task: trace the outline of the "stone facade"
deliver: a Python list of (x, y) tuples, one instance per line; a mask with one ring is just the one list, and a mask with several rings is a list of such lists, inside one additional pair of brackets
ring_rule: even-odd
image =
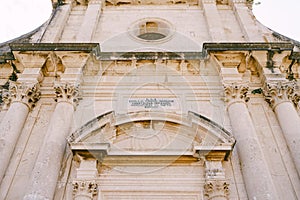
[(54, 12), (48, 21), (35, 31), (7, 43), (0, 44), (0, 182), (0, 199), (49, 200), (63, 200), (164, 199), (251, 200), (300, 199), (300, 105), (299, 101), (300, 43), (266, 28), (257, 21), (251, 11), (252, 1), (244, 0), (60, 0), (52, 0)]

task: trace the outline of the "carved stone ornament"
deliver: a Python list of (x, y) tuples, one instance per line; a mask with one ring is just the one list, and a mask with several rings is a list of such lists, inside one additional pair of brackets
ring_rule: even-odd
[(294, 93), (291, 97), (292, 102), (294, 103), (296, 107), (297, 107), (300, 101), (300, 94), (298, 93)]
[(221, 199), (229, 199), (229, 184), (224, 180), (209, 180), (205, 182), (204, 187), (204, 196), (208, 199), (212, 199), (216, 198)]
[(76, 180), (72, 182), (73, 188), (73, 192), (75, 199), (81, 196), (89, 197), (89, 198), (93, 199), (93, 197), (97, 195), (98, 189), (97, 183), (95, 181), (81, 180)]
[(295, 92), (296, 83), (292, 81), (290, 82), (282, 82), (270, 83), (266, 83), (264, 90), (264, 95), (266, 100), (273, 109), (277, 104), (282, 102), (291, 100), (292, 101), (296, 104), (300, 101), (299, 97)]
[(21, 102), (27, 105), (30, 109), (34, 108), (37, 102), (40, 98), (41, 93), (39, 88), (39, 84), (37, 83), (29, 83), (17, 82), (13, 82), (11, 81), (9, 85), (9, 90), (5, 90), (2, 95), (2, 99), (5, 105), (5, 107), (9, 107), (12, 102)]
[(224, 87), (225, 98), (225, 102), (229, 102), (229, 103), (233, 101), (243, 101), (248, 102), (250, 98), (247, 95), (249, 88), (246, 84), (237, 83), (227, 84), (224, 83), (223, 85)]
[(72, 104), (74, 105), (72, 106), (77, 106), (80, 98), (79, 97), (79, 85), (77, 84), (62, 83), (60, 84), (56, 84), (54, 87), (56, 98), (55, 96), (55, 101), (58, 102), (68, 102)]

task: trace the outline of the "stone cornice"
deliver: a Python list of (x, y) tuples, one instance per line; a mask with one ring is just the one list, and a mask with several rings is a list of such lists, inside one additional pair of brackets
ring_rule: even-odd
[(209, 52), (228, 51), (290, 51), (295, 59), (297, 57), (293, 50), (295, 45), (291, 42), (258, 43), (257, 42), (251, 43), (242, 43), (235, 42), (231, 43), (203, 43), (202, 51), (188, 52), (102, 52), (98, 43), (11, 43), (6, 51), (1, 53), (0, 57), (3, 60), (15, 60), (13, 54), (7, 52), (10, 51), (59, 51), (63, 52), (66, 51), (89, 52), (93, 52), (99, 60), (118, 60), (116, 59), (126, 60), (131, 59), (133, 55), (137, 58), (145, 59), (149, 59), (157, 57), (161, 57), (167, 59), (202, 59), (206, 57)]
[(243, 43), (235, 42), (233, 43), (204, 43), (203, 45), (203, 49), (208, 52), (215, 51), (250, 51), (248, 50), (255, 51), (266, 51), (270, 50), (279, 51), (292, 51), (294, 46), (291, 42), (284, 42), (264, 43), (257, 42)]
[(90, 52), (99, 49), (100, 47), (98, 43), (13, 43), (9, 44), (11, 51), (75, 51)]

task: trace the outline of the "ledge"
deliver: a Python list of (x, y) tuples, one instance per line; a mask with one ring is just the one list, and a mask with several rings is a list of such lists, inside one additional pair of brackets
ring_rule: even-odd
[(270, 50), (275, 51), (292, 51), (295, 45), (290, 42), (278, 42), (280, 43), (274, 42), (276, 43), (204, 43), (203, 46), (203, 50), (204, 48), (207, 52), (214, 51), (247, 51), (251, 50), (256, 51), (266, 51)]
[(11, 51), (76, 51), (91, 52), (91, 51), (99, 49), (100, 51), (100, 47), (98, 43), (13, 43), (9, 44)]
[(10, 43), (8, 47), (0, 54), (0, 58), (4, 61), (7, 60), (11, 60), (15, 59), (13, 56), (12, 51), (54, 51), (93, 52), (98, 60), (108, 61), (112, 60), (151, 59), (169, 59), (178, 60), (187, 59), (189, 60), (202, 59), (206, 58), (209, 52), (226, 51), (272, 51), (276, 52), (287, 51), (291, 51), (291, 59), (300, 59), (300, 53), (295, 51), (295, 49), (297, 46), (290, 42), (275, 42), (273, 43), (204, 43), (202, 52), (198, 51), (192, 52), (157, 52), (153, 51), (145, 52), (102, 52), (99, 43)]

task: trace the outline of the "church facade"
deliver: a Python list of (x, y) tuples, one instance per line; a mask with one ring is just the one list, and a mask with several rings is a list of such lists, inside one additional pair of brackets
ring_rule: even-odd
[(299, 87), (300, 61), (300, 43), (269, 29), (257, 21), (251, 10), (253, 1), (247, 0), (52, 0), (53, 12), (48, 21), (30, 33), (0, 45), (0, 200), (134, 200), (196, 199), (201, 200), (263, 200), (300, 199), (300, 91)]

